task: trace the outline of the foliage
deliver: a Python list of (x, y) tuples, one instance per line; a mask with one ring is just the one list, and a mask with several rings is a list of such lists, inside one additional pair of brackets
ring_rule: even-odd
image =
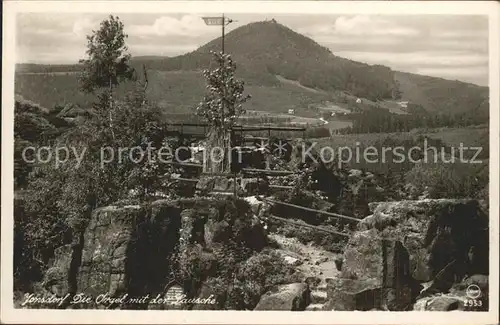
[(243, 96), (244, 86), (243, 81), (235, 79), (234, 75), (236, 66), (230, 55), (221, 53), (213, 53), (218, 68), (211, 70), (204, 70), (203, 73), (207, 81), (207, 87), (208, 92), (197, 108), (197, 115), (201, 116), (211, 125), (220, 130), (228, 130), (233, 126), (236, 119), (244, 112), (243, 105), (250, 97), (249, 95)]
[[(165, 125), (158, 118), (160, 113), (157, 107), (149, 105), (145, 99), (144, 87), (139, 83), (122, 98), (115, 98), (112, 111), (109, 105), (111, 98), (109, 92), (97, 89), (104, 84), (99, 81), (102, 75), (98, 74), (95, 80), (91, 78), (84, 82), (96, 82), (91, 88), (96, 90), (96, 98), (92, 106), (86, 109), (86, 118), (79, 120), (70, 128), (49, 143), (40, 140), (40, 144), (48, 145), (53, 150), (58, 147), (64, 147), (83, 156), (80, 162), (72, 153), (62, 165), (56, 167), (53, 162), (34, 164), (22, 197), (24, 209), (16, 217), (19, 222), (16, 232), (16, 251), (29, 252), (34, 257), (19, 257), (18, 272), (23, 273), (29, 269), (37, 269), (41, 274), (56, 247), (71, 241), (72, 237), (84, 230), (90, 218), (91, 211), (100, 206), (104, 206), (125, 198), (132, 192), (143, 202), (152, 199), (157, 191), (164, 189), (160, 176), (170, 171), (169, 167), (159, 161), (157, 150), (147, 148), (158, 148), (163, 144)], [(97, 32), (92, 40), (104, 41), (106, 36), (114, 35), (118, 39), (113, 43), (116, 49), (121, 41), (120, 31), (123, 25), (111, 18), (111, 22), (103, 22), (101, 31)], [(116, 81), (120, 80), (118, 73), (121, 68), (112, 68), (108, 73), (115, 73)], [(90, 50), (99, 52), (103, 49), (89, 44)], [(114, 124), (108, 126), (105, 122), (109, 117), (113, 118)], [(145, 154), (142, 158), (132, 155), (141, 151)], [(93, 61), (88, 61), (89, 69), (95, 69)], [(115, 54), (105, 53), (115, 58)], [(27, 278), (36, 282), (37, 278)], [(28, 133), (25, 137), (30, 138)]]
[(354, 133), (370, 133), (393, 132), (406, 132), (416, 128), (454, 127), (463, 127), (488, 123), (489, 119), (488, 112), (473, 110), (456, 113), (431, 113), (419, 106), (408, 105), (410, 114), (399, 114), (391, 113), (388, 109), (381, 107), (366, 109), (356, 113), (348, 114), (342, 118), (353, 121), (352, 125), (337, 132), (343, 134)]
[(427, 193), (430, 198), (475, 198), (484, 199), (482, 191), (487, 188), (488, 182), (488, 168), (483, 164), (472, 164), (456, 162), (457, 163), (441, 163), (421, 163), (416, 165), (406, 176), (406, 181), (414, 187), (414, 192), (421, 194)]
[[(226, 35), (225, 42), (227, 50), (239, 65), (237, 76), (246, 80), (246, 89), (251, 91), (253, 100), (248, 103), (247, 109), (285, 113), (288, 108), (293, 108), (303, 116), (313, 116), (309, 104), (319, 104), (325, 101), (332, 101), (336, 103), (348, 102), (345, 97), (333, 95), (340, 91), (354, 99), (358, 97), (375, 100), (383, 97), (396, 99), (400, 96), (411, 103), (423, 107), (432, 114), (439, 113), (451, 114), (471, 111), (476, 118), (488, 116), (488, 88), (462, 82), (393, 71), (387, 67), (369, 65), (335, 56), (326, 48), (278, 23), (257, 22), (236, 29)], [(158, 103), (162, 102), (169, 111), (192, 112), (192, 107), (197, 104), (199, 96), (203, 95), (203, 84), (198, 71), (209, 66), (212, 58), (209, 52), (220, 50), (220, 40), (217, 39), (192, 52), (172, 58), (136, 58), (131, 60), (131, 64), (138, 67), (145, 64), (150, 71), (153, 82), (150, 94)], [(75, 84), (74, 75), (52, 74), (56, 72), (66, 72), (73, 73), (82, 69), (82, 65), (55, 66), (19, 65), (16, 75), (16, 91), (48, 107), (76, 100), (83, 102), (87, 100), (69, 84)], [(301, 87), (281, 82), (276, 75), (298, 83)], [(168, 89), (169, 97), (167, 101), (164, 95), (164, 89)], [(21, 74), (25, 72), (44, 72), (44, 74)]]
[(87, 37), (88, 44), (86, 53), (89, 58), (80, 61), (84, 68), (81, 75), (80, 80), (83, 90), (87, 92), (93, 92), (95, 89), (107, 87), (111, 88), (116, 86), (122, 81), (132, 79), (134, 70), (129, 65), (130, 55), (126, 53), (128, 49), (124, 41), (128, 37), (124, 32), (124, 26), (118, 17), (110, 15), (108, 19), (102, 21), (98, 31), (94, 31), (91, 35)]
[[(253, 309), (262, 294), (276, 284), (293, 282), (297, 276), (292, 268), (286, 264), (282, 256), (266, 249), (268, 243), (266, 235), (257, 229), (262, 229), (261, 225), (252, 219), (250, 207), (246, 201), (239, 199), (224, 199), (213, 202), (209, 206), (202, 204), (196, 206), (188, 212), (189, 220), (193, 222), (192, 235), (187, 239), (182, 240), (178, 253), (171, 262), (178, 265), (174, 277), (183, 281), (186, 292), (190, 297), (196, 297), (204, 287), (208, 287), (210, 294), (216, 295), (219, 304), (218, 308), (225, 309)], [(202, 228), (195, 226), (198, 221), (202, 224)], [(207, 243), (205, 238), (211, 238)], [(202, 218), (208, 214), (207, 219)]]
[(301, 281), (300, 273), (295, 272), (294, 268), (287, 264), (281, 255), (271, 250), (264, 250), (253, 255), (245, 261), (239, 263), (231, 274), (228, 273), (226, 277), (210, 277), (206, 280), (205, 285), (210, 288), (210, 292), (215, 294), (220, 305), (219, 309), (244, 310), (253, 310), (258, 303), (262, 295), (276, 285)]

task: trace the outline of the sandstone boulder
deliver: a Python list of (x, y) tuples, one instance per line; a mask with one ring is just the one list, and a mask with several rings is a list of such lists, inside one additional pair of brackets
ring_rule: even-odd
[(246, 195), (256, 195), (260, 194), (265, 193), (267, 192), (269, 188), (269, 184), (267, 180), (260, 178), (243, 178), (241, 181), (241, 187), (245, 194)]
[(259, 302), (254, 310), (272, 310), (301, 311), (305, 310), (305, 309), (310, 302), (310, 290), (306, 283), (291, 283), (293, 284), (281, 285), (276, 287), (262, 296)]
[(487, 273), (488, 259), (484, 252), (488, 252), (488, 218), (481, 209), (477, 201), (463, 200), (440, 199), (430, 200), (375, 203), (371, 205), (373, 214), (360, 222), (357, 231), (353, 233), (344, 251), (340, 277), (335, 283), (329, 284), (329, 306), (335, 310), (369, 310), (373, 308), (387, 310), (406, 310), (411, 308), (422, 289), (421, 283), (432, 281), (434, 288), (439, 292), (446, 292), (455, 283), (471, 272)]
[(72, 245), (65, 245), (58, 248), (54, 251), (54, 259), (51, 264), (51, 266), (46, 272), (44, 276), (43, 285), (44, 289), (58, 296), (62, 296), (66, 295), (69, 291), (68, 279), (68, 275), (70, 267), (72, 252)]
[(160, 293), (165, 285), (166, 277), (170, 269), (169, 260), (179, 239), (179, 231), (181, 224), (179, 207), (176, 203), (164, 200), (154, 202), (150, 207), (129, 206), (121, 207), (111, 206), (95, 210), (84, 234), (84, 243), (82, 253), (81, 263), (78, 274), (78, 291), (92, 296), (107, 293), (111, 296), (118, 296), (126, 293), (132, 296)]
[(441, 295), (441, 294), (420, 299), (415, 303), (414, 310), (417, 311), (443, 311), (460, 310), (464, 310), (464, 297), (456, 296), (449, 294)]
[[(401, 242), (408, 252), (410, 261), (410, 271), (413, 278), (419, 281), (425, 282), (429, 281), (450, 262), (456, 259), (464, 270), (473, 269), (475, 273), (488, 273), (488, 217), (476, 200), (430, 199), (418, 201), (385, 202), (369, 204), (374, 214), (360, 221), (359, 230), (375, 229), (378, 237)], [(472, 249), (475, 256), (467, 256)]]
[(233, 193), (236, 186), (236, 190), (239, 195), (243, 195), (243, 190), (241, 189), (241, 185), (235, 182), (234, 178), (230, 177), (220, 176), (202, 176), (196, 184), (196, 190), (202, 193), (217, 192), (224, 192)]

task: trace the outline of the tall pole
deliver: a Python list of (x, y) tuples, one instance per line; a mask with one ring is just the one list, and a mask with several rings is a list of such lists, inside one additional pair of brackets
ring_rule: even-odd
[(225, 26), (226, 22), (225, 21), (225, 17), (223, 13), (222, 15), (222, 54), (224, 54), (224, 49), (225, 33)]
[[(223, 81), (223, 98), (221, 99), (220, 108), (221, 111), (220, 114), (222, 130), (224, 133), (224, 137), (226, 137), (226, 133), (224, 129), (224, 125), (226, 100), (226, 86), (225, 57), (225, 25), (234, 21), (231, 19), (226, 20), (225, 14), (222, 14), (222, 17), (202, 17), (207, 25), (221, 25), (222, 29), (221, 48), (222, 59), (221, 64), (221, 77)], [(228, 158), (231, 152), (232, 151), (228, 150)], [(235, 188), (235, 196), (236, 194), (236, 186)], [(227, 160), (230, 161), (230, 159)]]
[(225, 63), (224, 51), (225, 35), (225, 25), (226, 23), (224, 14), (222, 14), (222, 43), (221, 47), (222, 51), (221, 72), (223, 83), (223, 96), (221, 104), (221, 124), (224, 125), (224, 121), (225, 97), (225, 89), (226, 91), (225, 82), (225, 69), (224, 71)]

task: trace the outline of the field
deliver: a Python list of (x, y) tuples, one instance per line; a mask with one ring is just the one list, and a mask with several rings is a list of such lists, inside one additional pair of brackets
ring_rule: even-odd
[[(164, 108), (169, 113), (191, 113), (202, 98), (205, 90), (205, 81), (200, 71), (165, 71), (149, 70), (148, 99)], [(80, 92), (76, 73), (69, 73), (60, 72), (56, 73), (17, 73), (15, 80), (15, 91), (26, 99), (40, 104), (45, 107), (51, 108), (57, 105), (75, 104), (84, 107), (91, 103), (93, 97)], [(289, 109), (294, 109), (297, 116), (307, 118), (316, 118), (318, 114), (315, 110), (310, 109), (310, 105), (319, 105), (332, 99), (331, 95), (320, 92), (315, 93), (300, 86), (290, 83), (283, 83), (276, 86), (261, 86), (248, 82), (245, 87), (247, 93), (253, 97), (244, 105), (248, 111), (260, 111), (278, 114), (286, 114)], [(126, 84), (121, 86), (117, 93), (123, 93), (133, 85)]]
[[(475, 159), (483, 161), (481, 166), (488, 168), (489, 148), (489, 130), (487, 126), (477, 126), (479, 127), (461, 128), (443, 128), (427, 130), (415, 130), (411, 132), (389, 133), (378, 133), (335, 135), (329, 137), (314, 139), (310, 139), (311, 143), (316, 143), (315, 147), (318, 151), (323, 147), (330, 147), (334, 149), (335, 154), (339, 153), (341, 148), (351, 148), (354, 158), (356, 154), (356, 148), (359, 148), (360, 152), (363, 156), (363, 150), (368, 147), (376, 147), (379, 153), (381, 147), (390, 148), (397, 146), (405, 146), (407, 150), (411, 147), (416, 145), (419, 138), (427, 137), (429, 147), (434, 146), (441, 152), (441, 146), (447, 153), (453, 146), (456, 156), (461, 145), (465, 147), (478, 147), (482, 148), (480, 154)], [(389, 169), (395, 170), (412, 168), (413, 164), (407, 161), (403, 164), (395, 164), (385, 163), (390, 161), (391, 154), (389, 152), (386, 162), (379, 161), (375, 163), (364, 161), (362, 156), (359, 161), (351, 160), (349, 165), (354, 168), (360, 168), (375, 172), (385, 172)], [(476, 149), (464, 151), (464, 157), (469, 160), (476, 153)], [(422, 143), (417, 145), (422, 149)]]
[(483, 126), (464, 128), (442, 128), (427, 130), (415, 130), (411, 132), (389, 133), (375, 133), (357, 134), (337, 135), (327, 138), (316, 139), (319, 145), (337, 147), (347, 146), (352, 147), (359, 143), (365, 146), (372, 146), (386, 139), (398, 139), (399, 141), (412, 140), (417, 138), (421, 135), (429, 138), (442, 140), (448, 146), (458, 147), (462, 144), (467, 147), (474, 146), (487, 146), (489, 142), (489, 131), (488, 126)]

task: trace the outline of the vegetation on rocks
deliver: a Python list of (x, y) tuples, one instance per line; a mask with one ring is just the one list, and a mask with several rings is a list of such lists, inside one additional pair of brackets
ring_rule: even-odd
[[(87, 108), (87, 117), (79, 121), (50, 143), (43, 139), (43, 131), (37, 137), (33, 132), (19, 128), (20, 138), (33, 141), (39, 145), (48, 145), (52, 151), (60, 147), (71, 148), (83, 156), (81, 162), (72, 154), (60, 166), (56, 166), (53, 161), (29, 166), (32, 170), (21, 193), (19, 204), (24, 207), (22, 213), (16, 214), (17, 240), (15, 247), (17, 252), (15, 263), (16, 267), (24, 268), (28, 263), (30, 268), (43, 269), (48, 261), (54, 248), (59, 244), (66, 243), (84, 229), (90, 218), (91, 211), (99, 207), (127, 197), (130, 190), (134, 190), (142, 200), (146, 200), (152, 197), (158, 188), (162, 186), (161, 180), (156, 176), (166, 172), (170, 168), (154, 159), (144, 159), (137, 163), (126, 153), (120, 159), (117, 155), (118, 148), (130, 148), (139, 146), (145, 150), (150, 143), (154, 147), (160, 147), (164, 137), (164, 126), (158, 118), (158, 110), (144, 101), (143, 85), (139, 82), (133, 90), (121, 98), (112, 98), (112, 89), (100, 92), (98, 88), (103, 85), (96, 83), (98, 93), (92, 106)], [(109, 25), (103, 23), (101, 32), (110, 37), (123, 37), (121, 28), (115, 28), (109, 31)], [(114, 157), (109, 163), (102, 164), (101, 156), (103, 148), (108, 148), (113, 151)], [(97, 58), (90, 58), (87, 64), (92, 65)], [(110, 19), (110, 24), (119, 25), (117, 20)], [(106, 38), (99, 38), (99, 42), (107, 42)]]
[[(404, 201), (434, 198), (488, 200), (488, 151), (484, 150), (478, 158), (485, 160), (482, 164), (390, 162), (393, 156), (378, 164), (361, 161), (340, 162), (342, 156), (329, 163), (321, 162), (318, 147), (306, 161), (301, 161), (303, 139), (284, 133), (269, 138), (272, 148), (286, 138), (293, 137), (285, 146), (285, 153), (268, 152), (248, 155), (249, 165), (268, 166), (275, 171), (292, 171), (294, 175), (269, 178), (254, 176), (241, 181), (247, 188), (235, 190), (237, 194), (265, 194), (277, 201), (346, 216), (356, 220), (280, 205), (236, 198), (223, 199), (203, 196), (214, 189), (233, 190), (236, 186), (234, 179), (202, 177), (196, 166), (178, 168), (161, 162), (155, 150), (146, 158), (131, 154), (131, 147), (147, 152), (150, 148), (187, 146), (191, 139), (169, 134), (161, 106), (149, 100), (152, 93), (169, 93), (169, 89), (148, 80), (147, 68), (156, 70), (151, 75), (178, 69), (189, 70), (205, 67), (206, 92), (197, 109), (198, 117), (211, 125), (209, 140), (213, 146), (230, 147), (231, 130), (244, 110), (243, 105), (248, 99), (241, 76), (250, 81), (247, 89), (263, 91), (255, 85), (261, 82), (275, 94), (290, 86), (290, 80), (300, 82), (302, 91), (318, 94), (323, 100), (342, 89), (350, 92), (349, 96), (363, 96), (373, 101), (404, 95), (410, 81), (402, 85), (395, 81), (396, 73), (383, 66), (369, 66), (336, 57), (310, 40), (275, 22), (249, 24), (227, 35), (228, 47), (235, 56), (216, 53), (212, 67), (209, 54), (220, 44), (214, 41), (194, 52), (172, 59), (146, 62), (143, 81), (136, 75), (135, 62), (127, 52), (123, 23), (111, 15), (88, 39), (87, 57), (76, 70), (86, 105), (64, 105), (48, 109), (20, 98), (16, 99), (15, 140), (15, 175), (16, 181), (14, 255), (14, 289), (23, 292), (76, 292), (80, 290), (99, 290), (115, 294), (164, 294), (164, 286), (171, 281), (179, 282), (189, 298), (216, 296), (217, 305), (186, 304), (185, 308), (252, 310), (267, 304), (283, 292), (290, 294), (278, 308), (303, 309), (309, 289), (292, 256), (285, 260), (268, 237), (269, 232), (296, 238), (304, 244), (315, 244), (335, 253), (344, 252), (342, 279), (333, 300), (341, 300), (343, 287), (352, 289), (345, 305), (352, 309), (353, 298), (398, 295), (412, 294), (403, 307), (408, 309), (415, 297), (416, 283), (404, 274), (404, 291), (389, 285), (390, 293), (379, 292), (387, 267), (398, 268), (386, 256), (399, 257), (405, 268), (412, 264), (411, 272), (437, 276), (444, 265), (438, 261), (441, 255), (446, 262), (473, 247), (484, 249), (486, 242), (475, 239), (485, 234), (486, 220), (476, 201)], [(474, 145), (488, 146), (488, 132), (478, 128), (477, 137), (472, 139), (466, 134), (430, 136), (430, 127), (455, 125), (467, 126), (479, 123), (485, 119), (482, 89), (467, 88), (474, 96), (468, 104), (481, 103), (475, 111), (435, 114), (417, 104), (407, 115), (395, 115), (377, 107), (357, 110), (350, 117), (354, 122), (351, 128), (341, 132), (406, 132), (381, 136), (365, 135), (331, 137), (327, 126), (308, 128), (305, 137), (317, 137), (334, 148), (344, 144), (353, 149), (361, 142), (360, 150), (372, 146), (380, 152), (386, 147), (423, 147), (424, 142), (443, 150), (447, 157), (458, 156), (451, 148), (464, 138)], [(84, 156), (68, 155), (63, 163), (28, 163), (22, 159), (23, 147), (71, 148)], [(271, 219), (270, 215), (333, 231), (328, 234)], [(183, 177), (201, 177), (195, 185), (178, 185), (171, 179), (174, 173)], [(434, 110), (440, 102), (450, 103), (428, 89), (426, 93)], [(480, 271), (465, 267), (469, 273), (484, 271), (485, 255), (475, 251), (475, 259), (480, 261)], [(197, 73), (190, 71), (185, 83), (192, 86), (192, 77), (197, 75), (194, 88), (203, 86)], [(308, 97), (292, 92), (285, 96), (292, 103), (299, 96), (302, 104), (309, 101)], [(387, 203), (371, 215), (370, 202), (402, 201)], [(254, 42), (255, 31), (265, 31), (264, 42)], [(211, 171), (228, 171), (228, 166), (208, 166)], [(398, 237), (388, 243), (374, 235)], [(355, 263), (363, 251), (367, 256), (364, 264)], [(403, 308), (389, 298), (389, 309)], [(464, 238), (472, 245), (462, 247), (458, 240)], [(200, 96), (193, 90), (189, 98), (199, 101)], [(199, 159), (197, 155), (189, 153), (184, 158)], [(272, 195), (270, 185), (281, 188)], [(138, 307), (118, 306), (124, 308), (150, 308), (145, 304)], [(410, 77), (415, 82), (425, 82), (417, 77)], [(353, 235), (351, 239), (334, 232)], [(284, 37), (291, 41), (281, 46)], [(271, 47), (277, 56), (268, 55)], [(412, 158), (422, 158), (422, 151)], [(119, 149), (128, 148), (123, 156)], [(425, 129), (407, 132), (415, 127)]]

